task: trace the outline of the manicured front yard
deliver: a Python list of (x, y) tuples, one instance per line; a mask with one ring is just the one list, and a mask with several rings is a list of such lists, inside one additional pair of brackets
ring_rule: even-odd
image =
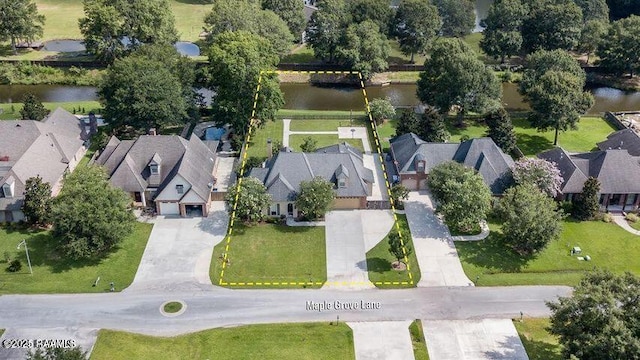
[(317, 148), (320, 148), (340, 143), (346, 142), (354, 147), (364, 151), (363, 143), (361, 139), (340, 139), (337, 134), (333, 135), (329, 134), (324, 134), (304, 135), (299, 134), (295, 135), (289, 135), (289, 147), (296, 151), (302, 151), (300, 146), (303, 144), (305, 138), (311, 137), (317, 141)]
[[(0, 229), (0, 254), (7, 252), (12, 260), (18, 258), (22, 263), (22, 270), (16, 274), (4, 271), (8, 265), (4, 260), (4, 254), (0, 262), (0, 294), (31, 293), (63, 293), (102, 292), (109, 291), (109, 283), (113, 281), (118, 292), (130, 285), (133, 280), (149, 237), (152, 228), (151, 224), (136, 223), (132, 234), (124, 239), (117, 250), (107, 256), (102, 260), (96, 262), (84, 261), (74, 261), (57, 254), (55, 250), (55, 241), (48, 231), (11, 230), (4, 227)], [(27, 240), (28, 248), (34, 274), (30, 276), (24, 247), (18, 251), (17, 246), (23, 239)], [(97, 287), (92, 286), (97, 277), (101, 278)]]
[[(421, 276), (416, 256), (414, 251), (408, 256), (409, 268), (412, 275), (413, 285), (407, 284), (383, 284), (387, 282), (409, 282), (409, 273), (407, 270), (399, 271), (392, 269), (391, 265), (396, 259), (389, 251), (388, 236), (366, 253), (369, 280), (374, 283), (377, 287), (382, 288), (415, 287), (419, 281)], [(405, 215), (398, 215), (398, 221), (400, 225), (403, 240), (406, 246), (414, 249), (412, 239), (407, 220)], [(392, 230), (392, 233), (396, 231), (395, 224)]]
[(325, 323), (302, 323), (300, 324), (275, 324), (243, 326), (232, 328), (213, 329), (175, 337), (157, 337), (107, 330), (101, 330), (91, 356), (93, 360), (106, 359), (110, 360), (127, 359), (232, 359), (293, 360), (304, 359), (351, 360), (355, 358), (352, 330), (346, 324), (332, 325)]
[(515, 320), (513, 321), (530, 360), (562, 360), (561, 352), (563, 347), (558, 343), (557, 338), (546, 330), (550, 323), (548, 318), (524, 318), (523, 321)]
[[(480, 276), (478, 283), (481, 286), (537, 285), (577, 285), (584, 273), (597, 267), (607, 269), (617, 273), (628, 271), (638, 275), (640, 271), (640, 237), (629, 233), (614, 224), (597, 221), (578, 222), (566, 219), (563, 223), (564, 228), (560, 239), (549, 244), (547, 248), (531, 259), (524, 258), (502, 244), (499, 225), (490, 222), (491, 234), (486, 240), (475, 242), (456, 242), (456, 247), (464, 270), (468, 277), (473, 280)], [(581, 247), (582, 252), (581, 256), (589, 255), (592, 261), (579, 261), (576, 256), (570, 256), (570, 250), (575, 246)]]
[(410, 334), (412, 341), (413, 349), (415, 360), (429, 360), (428, 350), (425, 341), (421, 320), (414, 320), (409, 327)]
[[(308, 287), (320, 287), (326, 280), (326, 255), (325, 232), (324, 227), (290, 227), (281, 225), (267, 224), (248, 226), (236, 221), (233, 230), (228, 256), (230, 263), (226, 267), (223, 280), (226, 283), (254, 283), (246, 287), (264, 286), (273, 287), (275, 282), (280, 287), (302, 287), (303, 283), (312, 282), (314, 286), (303, 284)], [(227, 239), (215, 247), (211, 267), (211, 277), (214, 284), (218, 284), (222, 267), (222, 257), (225, 250)], [(235, 288), (237, 285), (229, 284)]]

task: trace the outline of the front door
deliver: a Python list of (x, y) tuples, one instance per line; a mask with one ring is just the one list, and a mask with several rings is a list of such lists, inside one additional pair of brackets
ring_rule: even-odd
[(287, 207), (287, 210), (288, 216), (293, 216), (293, 203), (289, 203)]

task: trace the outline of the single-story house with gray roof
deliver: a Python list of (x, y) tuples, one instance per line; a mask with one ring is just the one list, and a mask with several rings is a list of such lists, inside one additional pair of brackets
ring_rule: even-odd
[(427, 189), (427, 180), (429, 172), (436, 166), (449, 161), (455, 161), (479, 172), (494, 196), (502, 195), (512, 182), (511, 170), (514, 164), (513, 159), (499, 148), (492, 139), (487, 137), (471, 139), (460, 143), (432, 143), (424, 141), (412, 132), (391, 139), (390, 151), (391, 163), (387, 168), (390, 178), (397, 182), (401, 183), (410, 190), (422, 190)]
[(0, 222), (16, 222), (25, 219), (22, 210), (26, 180), (32, 177), (40, 176), (44, 182), (49, 183), (52, 189), (52, 196), (56, 196), (60, 190), (64, 174), (73, 171), (85, 154), (88, 136), (87, 130), (78, 118), (62, 108), (57, 108), (41, 121), (27, 120), (10, 120), (0, 121)]
[(249, 175), (258, 179), (263, 182), (272, 198), (272, 203), (266, 213), (271, 216), (284, 216), (296, 217), (300, 216), (295, 204), (296, 197), (300, 190), (300, 182), (309, 181), (318, 176), (323, 178), (334, 184), (336, 198), (332, 208), (337, 209), (365, 209), (367, 205), (367, 196), (371, 196), (374, 179), (373, 171), (364, 166), (362, 152), (347, 143), (343, 143), (318, 149), (314, 153), (309, 153), (282, 151), (266, 162), (265, 167), (251, 169)]
[(601, 150), (620, 149), (628, 151), (630, 155), (635, 156), (640, 156), (640, 138), (637, 133), (633, 130), (629, 129), (624, 129), (614, 132), (607, 136), (607, 140), (597, 143), (598, 148)]
[(606, 210), (636, 210), (640, 202), (640, 157), (631, 155), (627, 150), (613, 149), (582, 153), (569, 153), (560, 147), (540, 153), (538, 157), (555, 163), (559, 169), (564, 180), (561, 189), (559, 200), (573, 201), (582, 191), (584, 184), (588, 177), (593, 177), (598, 179), (601, 185), (600, 192), (600, 206)]
[(122, 189), (130, 194), (135, 204), (144, 207), (154, 205), (158, 215), (207, 216), (215, 183), (214, 174), (218, 141), (203, 141), (193, 134), (189, 140), (176, 135), (145, 135), (133, 140), (120, 140), (114, 136), (110, 140), (101, 154), (96, 160), (96, 164), (104, 166), (113, 185)]

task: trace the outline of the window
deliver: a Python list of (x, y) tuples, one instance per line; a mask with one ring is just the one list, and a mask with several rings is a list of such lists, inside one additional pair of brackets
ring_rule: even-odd
[(150, 173), (153, 175), (158, 175), (159, 173), (159, 166), (156, 164), (152, 164), (148, 166), (150, 167)]
[(2, 187), (3, 193), (4, 193), (4, 197), (8, 198), (12, 198), (13, 196), (12, 186), (8, 184), (4, 184)]
[(270, 206), (270, 210), (269, 212), (271, 216), (278, 216), (280, 213), (280, 209), (279, 204), (273, 204)]
[(176, 185), (176, 190), (178, 194), (183, 194), (184, 192), (184, 186), (182, 185)]
[(345, 188), (346, 186), (346, 179), (339, 179), (338, 182), (338, 187), (341, 188)]

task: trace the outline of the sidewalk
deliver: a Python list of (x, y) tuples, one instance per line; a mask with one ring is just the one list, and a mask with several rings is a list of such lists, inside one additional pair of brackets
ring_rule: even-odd
[(621, 215), (612, 215), (612, 217), (615, 223), (628, 232), (633, 234), (636, 235), (640, 235), (640, 231), (636, 230), (628, 224), (627, 220)]

